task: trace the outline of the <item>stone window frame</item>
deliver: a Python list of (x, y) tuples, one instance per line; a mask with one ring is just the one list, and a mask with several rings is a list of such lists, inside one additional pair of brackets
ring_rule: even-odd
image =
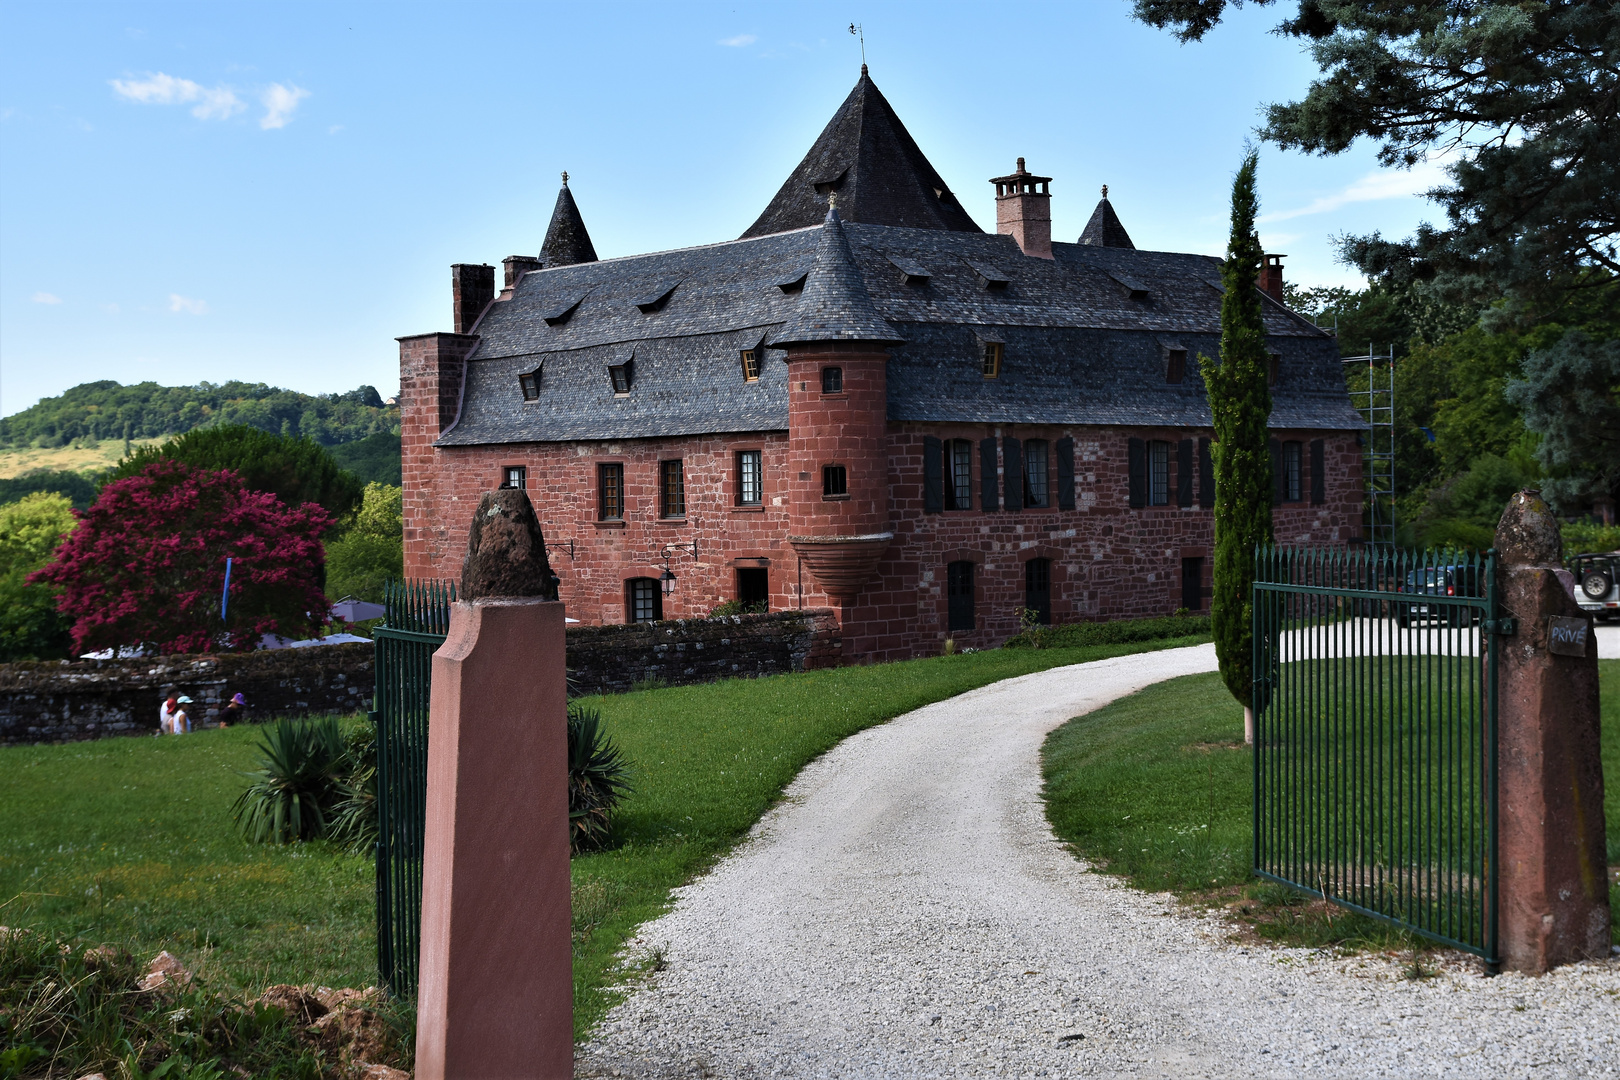
[(821, 368), (821, 395), (826, 396), (843, 395), (845, 391), (843, 380), (843, 368), (838, 365), (829, 365)]
[[(745, 448), (737, 448), (734, 454), (734, 504), (737, 508), (750, 509), (763, 508), (765, 499), (764, 486), (763, 448)], [(751, 460), (755, 464), (753, 500), (746, 499), (748, 478), (747, 463)]]
[(597, 520), (606, 522), (626, 520), (625, 477), (625, 466), (623, 462), (597, 462)]
[(525, 465), (508, 465), (502, 467), (502, 480), (499, 487), (503, 489), (509, 489), (526, 490), (527, 469)]
[(840, 463), (830, 463), (822, 465), (822, 501), (845, 501), (849, 499), (847, 466)]

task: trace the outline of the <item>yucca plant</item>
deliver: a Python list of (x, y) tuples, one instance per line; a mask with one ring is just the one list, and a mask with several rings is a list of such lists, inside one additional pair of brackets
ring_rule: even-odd
[(630, 770), (621, 752), (602, 730), (600, 712), (571, 703), (567, 715), (570, 837), (572, 850), (578, 852), (601, 846), (609, 834), (611, 812), (631, 789), (628, 782)]
[(333, 717), (309, 721), (287, 720), (267, 728), (260, 744), (260, 769), (244, 774), (253, 781), (234, 803), (233, 814), (238, 826), (254, 842), (282, 843), (319, 838), (325, 834), (344, 765), (344, 739), (338, 723)]

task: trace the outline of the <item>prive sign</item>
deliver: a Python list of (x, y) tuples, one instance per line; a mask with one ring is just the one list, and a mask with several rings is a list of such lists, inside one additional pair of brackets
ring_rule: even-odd
[(1590, 631), (1590, 623), (1588, 619), (1550, 616), (1548, 622), (1548, 651), (1552, 654), (1585, 657)]

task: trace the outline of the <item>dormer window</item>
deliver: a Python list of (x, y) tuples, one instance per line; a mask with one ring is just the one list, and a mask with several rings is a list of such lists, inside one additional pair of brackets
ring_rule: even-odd
[(929, 270), (914, 261), (902, 256), (891, 255), (887, 258), (901, 273), (902, 281), (908, 285), (926, 285), (931, 277)]
[(1123, 274), (1110, 272), (1109, 276), (1120, 288), (1129, 299), (1137, 301), (1147, 301), (1150, 296), (1150, 291), (1142, 282)]
[(633, 358), (621, 364), (609, 366), (608, 370), (613, 391), (616, 397), (628, 395), (633, 381)]
[(1275, 386), (1279, 380), (1281, 355), (1277, 352), (1268, 352), (1268, 357), (1267, 380), (1269, 386)]
[(761, 349), (755, 348), (741, 350), (740, 356), (744, 379), (748, 382), (755, 382), (759, 380), (761, 368)]
[(520, 387), (524, 401), (533, 401), (538, 399), (540, 391), (542, 368), (538, 367), (532, 371), (519, 375)]
[(1186, 371), (1187, 350), (1183, 348), (1170, 348), (1166, 350), (1165, 373), (1166, 382), (1170, 384), (1180, 384), (1184, 382)]
[(982, 362), (982, 374), (984, 378), (989, 379), (999, 378), (1002, 368), (1004, 357), (1004, 343), (997, 341), (984, 341), (983, 345)]
[(633, 302), (643, 314), (650, 314), (661, 310), (669, 300), (679, 283), (678, 281), (665, 281), (657, 284), (644, 295)]
[(975, 261), (968, 261), (967, 264), (976, 274), (986, 290), (997, 291), (1005, 290), (1010, 285), (1010, 275), (996, 267), (989, 264)]

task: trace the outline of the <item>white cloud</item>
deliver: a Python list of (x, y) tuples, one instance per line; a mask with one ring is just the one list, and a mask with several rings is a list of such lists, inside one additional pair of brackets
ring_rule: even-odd
[(344, 130), (345, 125), (339, 124), (331, 125), (327, 130), (329, 135), (335, 135)]
[(1305, 207), (1260, 216), (1256, 221), (1261, 224), (1332, 211), (1351, 203), (1417, 197), (1449, 180), (1442, 164), (1429, 160), (1409, 170), (1385, 170), (1368, 174), (1355, 181), (1338, 193), (1318, 198)]
[(221, 86), (207, 88), (189, 79), (177, 78), (161, 72), (150, 75), (144, 80), (110, 80), (111, 84), (119, 95), (142, 104), (193, 104), (191, 115), (204, 120), (228, 118), (246, 107), (229, 87)]
[(757, 41), (757, 36), (750, 34), (741, 34), (732, 37), (719, 40), (717, 44), (729, 47), (745, 47), (752, 44)]
[(32, 302), (37, 304), (54, 305), (58, 305), (63, 302), (60, 297), (48, 292), (40, 291), (33, 294), (31, 298)]
[(267, 111), (265, 115), (260, 121), (260, 128), (266, 130), (283, 128), (291, 121), (293, 113), (301, 101), (310, 96), (310, 92), (301, 88), (274, 83), (261, 95), (261, 100)]
[(206, 314), (209, 310), (209, 306), (204, 300), (188, 298), (178, 294), (171, 294), (169, 300), (169, 311), (176, 313), (186, 313), (196, 315)]

